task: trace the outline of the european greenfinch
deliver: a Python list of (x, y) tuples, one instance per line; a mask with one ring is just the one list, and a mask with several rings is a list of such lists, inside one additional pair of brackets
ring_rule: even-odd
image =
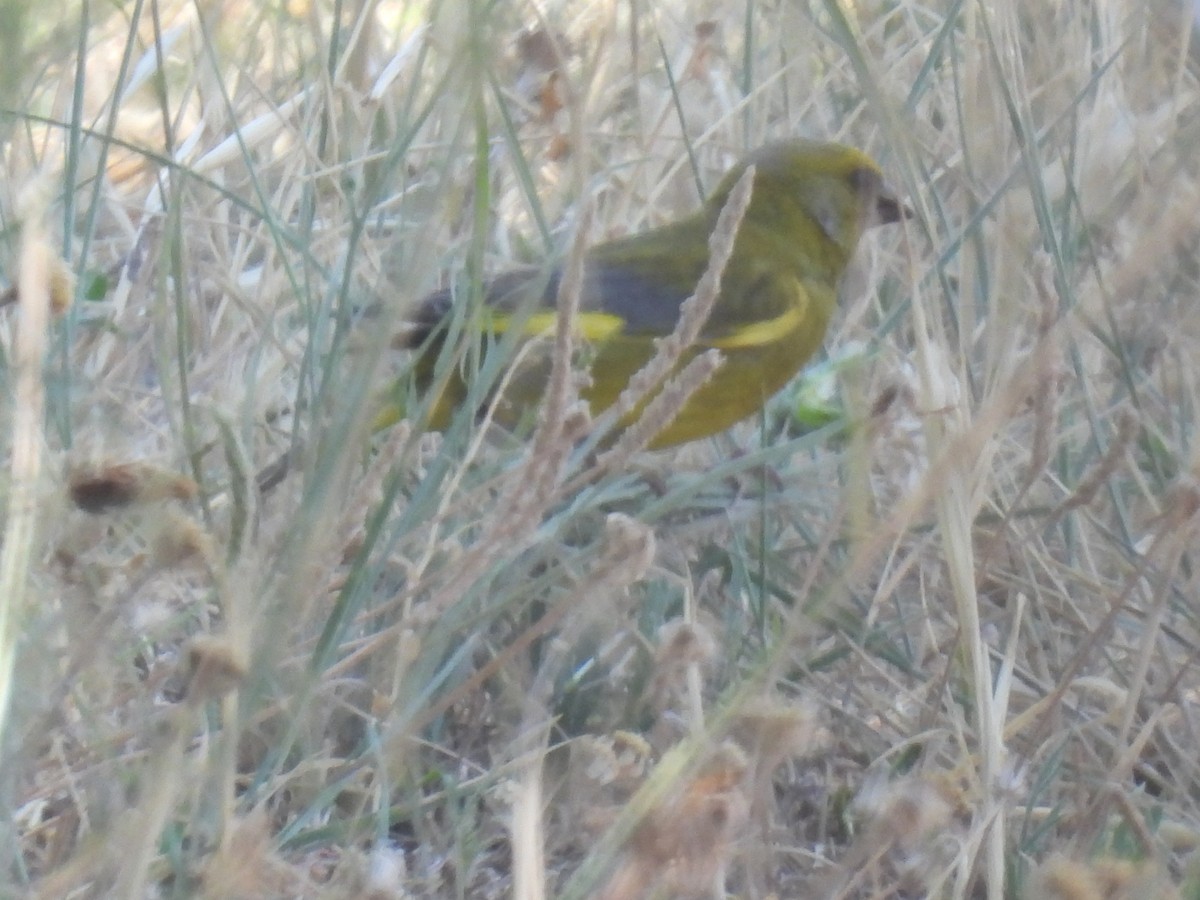
[[(614, 403), (630, 379), (655, 353), (654, 340), (674, 331), (683, 302), (691, 295), (709, 263), (709, 236), (731, 191), (747, 168), (754, 165), (752, 192), (711, 310), (698, 338), (678, 366), (711, 347), (721, 351), (723, 363), (649, 442), (651, 448), (667, 447), (718, 433), (756, 412), (793, 377), (820, 346), (836, 305), (839, 282), (863, 232), (874, 225), (896, 222), (909, 213), (886, 185), (878, 165), (864, 153), (845, 145), (796, 139), (766, 145), (745, 157), (727, 173), (700, 210), (676, 222), (589, 248), (585, 256), (577, 328), (587, 342), (589, 383), (580, 393), (596, 415)], [(479, 323), (493, 338), (519, 327), (521, 343), (552, 331), (562, 269), (531, 267), (502, 273), (483, 286), (484, 315), (463, 320)], [(430, 391), (456, 295), (445, 288), (428, 296), (418, 307), (409, 344), (421, 348), (414, 368), (417, 390)], [(530, 354), (506, 375), (501, 396), (492, 398), (496, 421), (513, 428), (536, 408), (550, 370), (547, 354)], [(427, 426), (441, 431), (468, 396), (467, 366), (459, 363), (432, 403)]]

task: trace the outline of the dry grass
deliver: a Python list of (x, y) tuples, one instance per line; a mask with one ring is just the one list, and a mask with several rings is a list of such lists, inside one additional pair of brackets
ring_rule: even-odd
[[(571, 3), (551, 11), (473, 1), (191, 5), (167, 1), (36, 19), (3, 2), (3, 273), (4, 524), (0, 563), (0, 683), (6, 896), (395, 897), (955, 897), (1200, 897), (1200, 641), (1195, 612), (1200, 466), (1193, 457), (1200, 367), (1200, 102), (1189, 8), (1169, 2), (1012, 4), (810, 1), (745, 7)], [(673, 452), (595, 451), (601, 430), (578, 406), (569, 327), (559, 331), (552, 398), (527, 441), (500, 434), (465, 411), (444, 436), (369, 428), (380, 390), (407, 361), (390, 347), (413, 300), (451, 278), (471, 297), (482, 274), (655, 224), (692, 207), (730, 161), (767, 138), (795, 134), (845, 140), (875, 155), (919, 215), (861, 246), (817, 380), (777, 399), (760, 422)], [(832, 387), (832, 424), (803, 434), (792, 399)], [(478, 399), (504, 372), (492, 355), (483, 363)]]

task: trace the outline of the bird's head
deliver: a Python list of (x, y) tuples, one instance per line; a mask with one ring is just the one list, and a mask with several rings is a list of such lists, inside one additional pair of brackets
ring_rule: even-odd
[(754, 187), (746, 217), (778, 232), (822, 236), (848, 258), (852, 253), (863, 231), (876, 225), (893, 223), (913, 215), (886, 183), (877, 163), (859, 150), (842, 144), (794, 139), (765, 145), (741, 160), (723, 179), (705, 205), (713, 216), (720, 211), (737, 181), (749, 166), (755, 166)]

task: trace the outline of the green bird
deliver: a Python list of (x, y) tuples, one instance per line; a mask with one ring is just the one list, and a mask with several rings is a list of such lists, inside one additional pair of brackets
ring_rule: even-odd
[[(683, 303), (694, 291), (709, 262), (709, 237), (732, 189), (749, 166), (754, 166), (753, 191), (720, 283), (719, 293), (697, 340), (679, 362), (679, 367), (709, 348), (721, 351), (725, 362), (651, 441), (650, 448), (663, 448), (715, 434), (759, 411), (770, 397), (792, 379), (820, 346), (836, 307), (839, 283), (862, 235), (870, 226), (897, 222), (911, 214), (887, 186), (878, 165), (861, 151), (841, 144), (795, 139), (764, 145), (741, 160), (725, 176), (700, 210), (673, 223), (594, 246), (586, 252), (577, 327), (586, 344), (590, 383), (581, 393), (595, 415), (612, 405), (631, 378), (654, 354), (654, 340), (673, 333)], [(484, 314), (474, 321), (494, 338), (519, 327), (521, 342), (553, 333), (561, 268), (529, 267), (498, 274), (484, 286)], [(435, 363), (442, 349), (454, 297), (448, 288), (430, 294), (418, 307), (408, 345), (420, 348), (414, 371), (418, 390), (433, 390)], [(512, 428), (529, 417), (542, 398), (550, 367), (547, 353), (532, 353), (510, 373), (494, 409), (497, 421)], [(431, 405), (427, 427), (442, 431), (468, 396), (468, 377), (459, 366)], [(384, 426), (400, 416), (395, 406), (383, 413), (376, 423)], [(618, 431), (637, 418), (640, 408), (618, 423)]]

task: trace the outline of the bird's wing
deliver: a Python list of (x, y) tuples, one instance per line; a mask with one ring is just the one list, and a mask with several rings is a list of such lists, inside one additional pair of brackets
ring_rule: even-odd
[[(590, 254), (585, 267), (578, 321), (583, 336), (596, 342), (614, 334), (666, 335), (674, 328), (682, 301), (690, 294), (699, 275), (686, 272), (681, 282), (677, 272), (665, 272), (661, 261), (638, 256), (628, 258), (602, 252)], [(504, 272), (488, 282), (485, 289), (486, 329), (500, 334), (516, 323), (530, 335), (552, 330), (562, 270), (531, 267)], [(445, 323), (457, 296), (451, 288), (443, 288), (426, 297), (414, 316), (411, 344), (417, 346)], [(703, 272), (702, 260), (696, 272)]]
[(681, 305), (693, 292), (708, 263), (707, 237), (700, 224), (686, 221), (627, 238), (598, 245), (588, 254), (581, 307), (585, 314), (601, 312), (622, 320), (624, 334), (658, 336), (669, 334), (677, 323)]
[[(531, 266), (511, 270), (494, 277), (485, 286), (484, 305), (496, 315), (490, 325), (496, 331), (504, 330), (503, 322), (526, 308), (532, 310), (533, 305), (552, 304), (557, 291), (558, 271)], [(423, 343), (437, 330), (446, 323), (458, 295), (464, 290), (447, 287), (433, 292), (425, 297), (413, 316), (410, 346), (417, 346)]]
[[(678, 322), (681, 304), (692, 294), (709, 264), (707, 233), (702, 224), (684, 223), (693, 233), (680, 234), (671, 227), (640, 236), (630, 241), (603, 245), (591, 257), (584, 297), (584, 310), (597, 306), (625, 321), (624, 333), (659, 336), (670, 333)], [(736, 251), (722, 274), (720, 293), (699, 335), (699, 344), (727, 349), (767, 343), (798, 326), (797, 318), (805, 317), (810, 293), (797, 273), (777, 264), (772, 258), (753, 251), (757, 244), (753, 241)]]
[[(704, 223), (689, 220), (649, 232), (595, 246), (586, 259), (578, 322), (583, 336), (598, 342), (616, 333), (632, 336), (664, 336), (677, 325), (681, 304), (691, 295), (708, 265), (707, 234)], [(781, 280), (775, 267), (765, 265), (753, 254), (736, 254), (724, 276), (721, 295), (700, 335), (700, 342), (718, 347), (745, 339), (754, 342), (757, 332), (775, 327), (771, 324), (795, 303), (796, 280), (791, 278)], [(485, 290), (486, 328), (499, 334), (516, 324), (531, 335), (552, 330), (561, 276), (560, 268), (528, 267), (505, 272), (488, 282)], [(422, 304), (416, 316), (416, 343), (420, 343), (445, 320), (455, 298), (449, 288), (432, 293)]]

